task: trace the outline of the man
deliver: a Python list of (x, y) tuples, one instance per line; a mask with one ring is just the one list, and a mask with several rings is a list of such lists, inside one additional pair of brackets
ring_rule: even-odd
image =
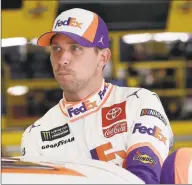
[(160, 181), (161, 181), (161, 184), (192, 184), (192, 148), (181, 148), (171, 153), (164, 162), (163, 164)]
[(172, 142), (172, 133), (169, 122), (158, 96), (154, 93), (146, 89), (138, 88), (119, 87), (105, 82), (103, 78), (103, 69), (105, 65), (110, 58), (111, 54), (109, 47), (108, 29), (105, 23), (97, 14), (83, 9), (75, 8), (61, 13), (56, 19), (53, 26), (53, 30), (42, 35), (38, 40), (38, 45), (43, 46), (50, 46), (51, 50), (51, 62), (55, 78), (63, 91), (63, 99), (40, 119), (27, 129), (23, 135), (22, 142), (22, 150), (26, 157), (34, 158), (39, 156), (54, 157), (61, 160), (69, 157), (74, 158), (86, 158), (105, 161), (125, 168), (136, 175), (147, 183), (159, 183), (161, 167), (162, 163), (167, 156)]

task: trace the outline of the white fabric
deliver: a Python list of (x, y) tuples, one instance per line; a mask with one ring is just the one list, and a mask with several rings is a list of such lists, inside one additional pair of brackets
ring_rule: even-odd
[[(172, 144), (173, 136), (168, 120), (161, 103), (156, 95), (150, 91), (145, 89), (114, 86), (110, 84), (103, 83), (102, 87), (95, 94), (88, 98), (89, 102), (96, 101), (97, 106), (83, 113), (78, 113), (76, 109), (77, 116), (73, 111), (73, 117), (69, 118), (67, 109), (68, 105), (62, 105), (63, 100), (58, 104), (52, 108), (40, 119), (36, 121), (34, 125), (27, 128), (23, 135), (22, 140), (21, 150), (25, 157), (35, 158), (39, 156), (51, 157), (61, 161), (66, 158), (86, 158), (91, 159), (92, 157), (90, 151), (95, 149), (95, 148), (106, 144), (109, 148), (104, 151), (104, 155), (114, 153), (115, 158), (107, 161), (110, 163), (122, 166), (124, 159), (117, 154), (118, 151), (122, 151), (126, 152), (132, 146), (136, 144), (141, 144), (144, 142), (150, 143), (160, 155), (163, 160), (167, 157), (169, 149)], [(64, 137), (52, 140), (53, 141), (42, 141), (41, 131), (47, 131), (65, 125), (66, 123), (69, 127), (70, 133)], [(133, 133), (136, 124), (140, 124), (145, 127), (153, 129), (155, 126), (161, 129), (161, 134), (167, 139), (164, 143), (154, 136), (146, 134), (141, 134), (137, 129), (135, 133)], [(163, 121), (153, 116), (140, 116), (141, 110), (147, 108), (157, 110), (165, 119), (168, 125), (164, 125)], [(57, 134), (58, 128), (53, 134), (54, 138), (58, 134), (63, 134), (65, 130), (60, 130)], [(83, 106), (83, 102), (79, 102), (73, 107), (73, 109)], [(105, 114), (103, 111), (110, 110)], [(125, 104), (125, 108), (123, 108), (123, 101)], [(119, 112), (120, 112), (122, 117), (118, 116)], [(106, 107), (114, 106), (111, 108), (106, 108)], [(124, 116), (122, 112), (126, 112)], [(108, 116), (111, 120), (107, 120)], [(45, 147), (49, 144), (49, 148)], [(113, 112), (115, 110), (117, 114)]]

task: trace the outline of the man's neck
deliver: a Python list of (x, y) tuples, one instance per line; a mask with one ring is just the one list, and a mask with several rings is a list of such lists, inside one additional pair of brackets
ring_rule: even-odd
[(64, 93), (65, 100), (68, 102), (76, 102), (84, 100), (86, 98), (95, 92), (99, 89), (101, 88), (103, 81), (103, 79), (99, 80), (98, 81), (93, 83), (94, 82), (89, 82), (86, 86), (86, 88), (82, 89), (82, 90), (75, 93), (65, 92)]

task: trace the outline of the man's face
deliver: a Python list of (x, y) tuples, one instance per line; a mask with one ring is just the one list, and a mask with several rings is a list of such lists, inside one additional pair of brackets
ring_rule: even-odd
[(58, 83), (62, 89), (66, 92), (77, 92), (85, 88), (87, 83), (91, 80), (96, 79), (97, 75), (102, 72), (102, 70), (101, 66), (98, 66), (99, 58), (99, 54), (97, 54), (94, 48), (89, 48), (83, 47), (74, 42), (72, 39), (66, 36), (59, 34), (52, 39), (51, 48), (51, 62), (53, 69), (54, 75)]

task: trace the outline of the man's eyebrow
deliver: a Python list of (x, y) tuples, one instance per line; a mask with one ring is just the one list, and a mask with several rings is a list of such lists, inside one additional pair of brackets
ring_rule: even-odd
[[(53, 41), (50, 43), (50, 47), (52, 45), (59, 45), (57, 46), (61, 45), (55, 41)], [(76, 42), (74, 41), (70, 43), (65, 43), (65, 45), (77, 44), (80, 45)]]
[(51, 44), (50, 42), (50, 46), (53, 45), (60, 45), (57, 43), (52, 42)]

